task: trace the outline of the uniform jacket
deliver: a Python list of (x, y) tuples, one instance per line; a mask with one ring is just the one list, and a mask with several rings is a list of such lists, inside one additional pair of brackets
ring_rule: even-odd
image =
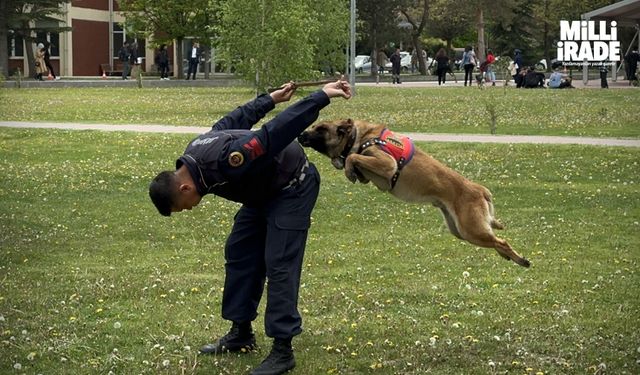
[(249, 129), (275, 107), (272, 98), (268, 95), (263, 95), (235, 110), (214, 124), (212, 130), (199, 136), (188, 145), (183, 155), (176, 162), (176, 168), (186, 165), (195, 183), (200, 195), (213, 194), (250, 206), (258, 206), (264, 204), (290, 183), (298, 174), (307, 161), (303, 150), (297, 142), (293, 142), (300, 133), (317, 119), (320, 110), (330, 103), (329, 98), (323, 91), (318, 91), (291, 106), (254, 132)]

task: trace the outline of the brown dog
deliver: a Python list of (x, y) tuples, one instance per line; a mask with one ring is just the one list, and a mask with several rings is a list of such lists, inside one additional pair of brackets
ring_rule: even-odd
[(441, 210), (447, 225), (453, 235), (478, 246), (496, 249), (502, 257), (525, 267), (529, 267), (529, 261), (516, 253), (506, 241), (495, 236), (492, 229), (503, 229), (503, 225), (495, 218), (491, 192), (488, 189), (467, 179), (417, 148), (405, 137), (396, 135), (386, 129), (384, 125), (348, 119), (319, 123), (301, 134), (298, 139), (301, 146), (310, 147), (330, 158), (334, 167), (345, 170), (346, 177), (353, 182), (358, 180), (362, 183), (372, 182), (378, 189), (389, 192), (398, 198), (407, 202), (430, 203)]

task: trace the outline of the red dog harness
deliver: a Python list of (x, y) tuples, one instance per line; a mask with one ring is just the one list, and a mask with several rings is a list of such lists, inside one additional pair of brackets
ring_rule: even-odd
[(392, 156), (397, 161), (397, 170), (391, 180), (391, 187), (394, 188), (399, 176), (400, 172), (404, 166), (410, 162), (413, 156), (415, 151), (413, 142), (407, 136), (399, 136), (386, 128), (381, 132), (380, 136), (367, 141), (360, 146), (357, 153), (359, 154), (367, 148), (373, 145), (377, 145), (385, 152)]

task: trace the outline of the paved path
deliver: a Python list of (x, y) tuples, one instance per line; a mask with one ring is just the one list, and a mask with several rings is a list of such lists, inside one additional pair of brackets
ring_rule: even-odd
[[(557, 136), (502, 135), (459, 134), (402, 133), (417, 141), (484, 143), (496, 143), (573, 144), (607, 146), (640, 147), (640, 139), (599, 138), (587, 137)], [(209, 127), (200, 127), (157, 125), (146, 125), (126, 124), (122, 125), (108, 124), (53, 123), (49, 122), (38, 123), (34, 122), (7, 122), (0, 122), (0, 127), (27, 128), (45, 128), (81, 130), (122, 131), (145, 132), (171, 133), (200, 134), (209, 130)]]

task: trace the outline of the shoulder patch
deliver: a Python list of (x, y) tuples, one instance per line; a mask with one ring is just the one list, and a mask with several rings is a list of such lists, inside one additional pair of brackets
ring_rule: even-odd
[(251, 140), (243, 145), (243, 149), (244, 148), (249, 152), (249, 156), (252, 161), (265, 153), (265, 151), (263, 147), (258, 138), (254, 136)]
[(235, 151), (230, 154), (228, 159), (229, 165), (233, 167), (237, 167), (241, 166), (244, 162), (244, 156), (241, 152)]

